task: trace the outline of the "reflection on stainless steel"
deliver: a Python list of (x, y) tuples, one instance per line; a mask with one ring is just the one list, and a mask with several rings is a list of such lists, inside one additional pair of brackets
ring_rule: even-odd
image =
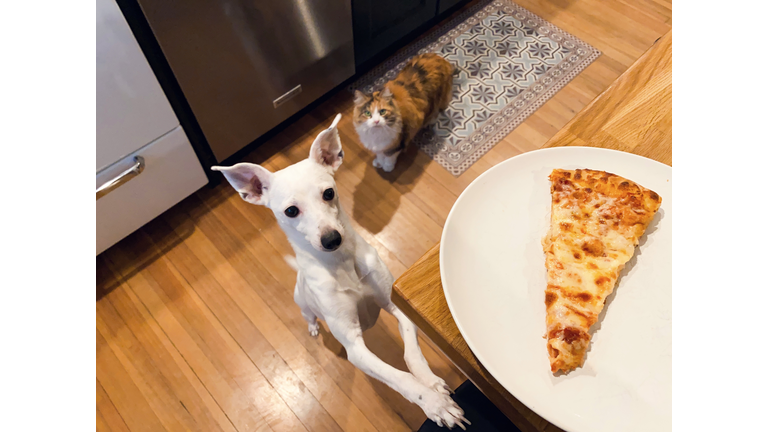
[(296, 0), (295, 2), (302, 19), (310, 44), (315, 52), (315, 56), (319, 58), (325, 56), (325, 49), (324, 42), (321, 37), (321, 33), (318, 27), (317, 23), (315, 23), (312, 11), (306, 0)]
[(223, 160), (354, 74), (354, 60), (352, 34), (351, 1), (345, 0), (138, 0), (201, 127), (218, 160)]

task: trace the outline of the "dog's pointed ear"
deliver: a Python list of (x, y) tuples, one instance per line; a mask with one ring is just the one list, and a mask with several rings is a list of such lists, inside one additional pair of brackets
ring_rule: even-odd
[(240, 195), (242, 199), (253, 204), (260, 205), (266, 205), (268, 200), (267, 192), (270, 187), (273, 174), (269, 171), (259, 165), (248, 163), (239, 163), (229, 167), (213, 166), (210, 170), (220, 171), (231, 185)]
[(355, 94), (354, 104), (356, 105), (360, 105), (365, 102), (369, 99), (369, 96), (359, 90), (355, 90), (354, 96)]
[(311, 147), (309, 157), (312, 160), (317, 163), (330, 168), (335, 172), (341, 164), (344, 156), (337, 127), (342, 114), (338, 114), (329, 128), (322, 131), (317, 137)]

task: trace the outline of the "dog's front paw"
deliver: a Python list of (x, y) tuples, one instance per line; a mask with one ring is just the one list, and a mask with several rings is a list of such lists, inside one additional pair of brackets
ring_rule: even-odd
[(429, 376), (421, 377), (417, 377), (424, 385), (433, 390), (437, 392), (446, 395), (452, 394), (450, 388), (444, 380), (435, 375), (430, 373)]
[(310, 336), (315, 337), (317, 337), (319, 332), (319, 324), (320, 323), (316, 322), (313, 324), (308, 324), (308, 328)]
[(426, 394), (421, 396), (422, 408), (429, 419), (433, 421), (439, 426), (447, 426), (449, 429), (458, 426), (462, 429), (466, 430), (464, 424), (471, 424), (464, 416), (463, 410), (447, 395), (431, 391)]

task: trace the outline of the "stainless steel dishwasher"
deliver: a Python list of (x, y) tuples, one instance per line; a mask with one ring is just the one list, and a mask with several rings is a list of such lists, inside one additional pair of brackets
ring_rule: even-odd
[(351, 0), (138, 0), (154, 34), (217, 160), (222, 161), (353, 75), (355, 71), (351, 9)]

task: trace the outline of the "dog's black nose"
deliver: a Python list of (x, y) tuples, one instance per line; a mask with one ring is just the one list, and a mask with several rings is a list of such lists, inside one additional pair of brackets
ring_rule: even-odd
[(333, 230), (324, 234), (321, 238), (321, 243), (324, 248), (331, 251), (336, 250), (340, 246), (342, 242), (342, 238), (340, 234), (337, 230)]

